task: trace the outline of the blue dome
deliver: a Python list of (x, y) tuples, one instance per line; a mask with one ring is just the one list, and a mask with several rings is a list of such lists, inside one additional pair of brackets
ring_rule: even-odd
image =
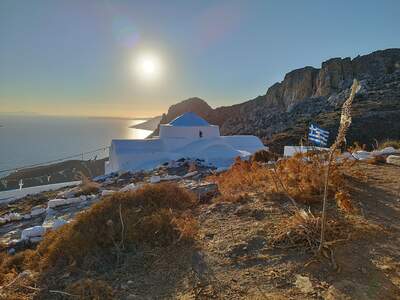
[(176, 118), (169, 123), (169, 125), (174, 126), (186, 127), (205, 126), (209, 126), (210, 124), (202, 118), (197, 115), (196, 113), (192, 112), (188, 112)]

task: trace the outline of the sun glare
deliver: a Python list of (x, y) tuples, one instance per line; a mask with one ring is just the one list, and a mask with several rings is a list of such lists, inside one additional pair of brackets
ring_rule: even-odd
[(138, 57), (136, 63), (136, 71), (138, 76), (143, 79), (148, 80), (153, 80), (157, 79), (160, 75), (161, 71), (161, 64), (160, 59), (156, 56), (152, 54), (146, 54)]

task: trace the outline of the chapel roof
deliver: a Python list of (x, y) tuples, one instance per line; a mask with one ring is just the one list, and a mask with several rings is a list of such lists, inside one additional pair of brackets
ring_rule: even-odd
[(197, 115), (196, 113), (192, 112), (188, 112), (179, 116), (170, 122), (169, 125), (173, 126), (182, 127), (186, 127), (205, 126), (210, 126), (210, 124), (205, 120)]

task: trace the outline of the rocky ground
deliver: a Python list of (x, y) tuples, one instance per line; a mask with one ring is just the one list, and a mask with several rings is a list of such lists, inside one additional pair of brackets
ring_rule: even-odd
[(116, 174), (96, 178), (97, 184), (95, 190), (92, 185), (83, 196), (84, 187), (45, 193), (24, 198), (16, 203), (0, 206), (0, 215), (4, 224), (0, 226), (0, 241), (6, 245), (6, 251), (12, 254), (28, 247), (35, 247), (45, 232), (69, 222), (76, 214), (87, 209), (104, 196), (117, 191), (134, 190), (144, 184), (156, 184), (162, 181), (174, 181), (196, 193), (200, 203), (194, 212), (200, 228), (196, 243), (191, 247), (171, 247), (152, 254), (158, 258), (149, 265), (144, 262), (141, 253), (132, 254), (129, 264), (104, 279), (112, 283), (116, 299), (123, 299), (347, 299), (400, 299), (400, 293), (400, 182), (400, 167), (392, 164), (357, 162), (356, 167), (365, 174), (365, 180), (349, 180), (353, 200), (358, 208), (357, 212), (348, 216), (353, 227), (344, 229), (346, 238), (331, 247), (338, 267), (334, 267), (331, 260), (318, 258), (304, 249), (274, 246), (272, 241), (277, 225), (290, 216), (290, 202), (282, 195), (265, 194), (255, 191), (233, 202), (222, 201), (219, 197), (217, 186), (208, 180), (209, 175), (225, 171), (204, 165), (202, 161), (182, 160), (175, 162), (169, 162), (150, 172)]

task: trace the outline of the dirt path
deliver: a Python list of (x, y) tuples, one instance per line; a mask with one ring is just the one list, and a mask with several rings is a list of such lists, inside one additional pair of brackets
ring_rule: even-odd
[[(359, 215), (351, 217), (354, 226), (354, 235), (350, 241), (334, 247), (334, 253), (341, 271), (335, 272), (328, 261), (312, 263), (305, 268), (305, 264), (313, 258), (312, 254), (302, 252), (298, 250), (277, 250), (271, 247), (269, 239), (269, 228), (278, 221), (288, 217), (285, 199), (272, 199), (262, 195), (251, 195), (237, 203), (219, 203), (201, 207), (198, 216), (201, 226), (201, 248), (194, 262), (194, 269), (198, 279), (195, 291), (196, 296), (200, 298), (250, 299), (400, 299), (400, 168), (388, 165), (374, 166), (360, 163), (359, 167), (366, 173), (367, 182), (351, 182), (353, 199), (361, 207)], [(312, 282), (312, 289), (307, 293), (296, 287), (295, 280), (298, 275), (306, 276)]]

